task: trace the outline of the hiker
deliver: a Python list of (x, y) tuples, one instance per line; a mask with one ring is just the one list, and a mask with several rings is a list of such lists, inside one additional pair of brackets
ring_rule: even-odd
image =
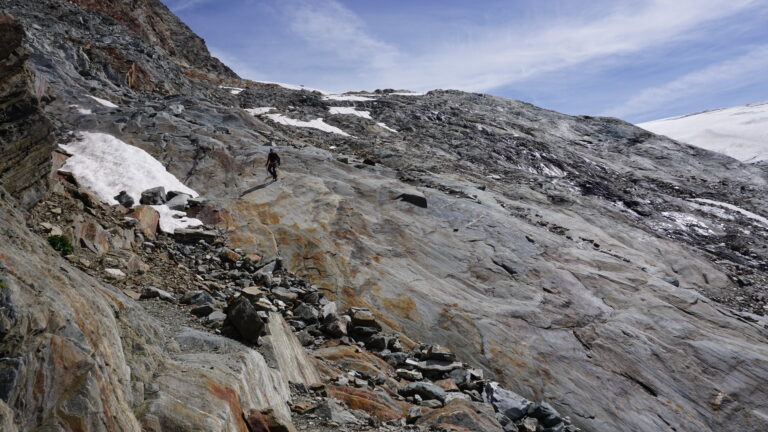
[(270, 149), (268, 156), (266, 165), (268, 173), (273, 177), (273, 181), (277, 181), (277, 167), (280, 166), (281, 162), (279, 155), (273, 150), (275, 149)]

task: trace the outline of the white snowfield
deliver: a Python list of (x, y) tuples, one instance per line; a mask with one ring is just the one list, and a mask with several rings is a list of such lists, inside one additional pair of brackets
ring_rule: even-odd
[(329, 111), (331, 114), (348, 115), (353, 115), (367, 119), (373, 120), (369, 111), (364, 111), (358, 110), (353, 107), (329, 107)]
[(273, 107), (255, 107), (257, 108), (245, 109), (245, 111), (254, 116), (262, 115), (276, 109)]
[(291, 126), (317, 129), (325, 132), (338, 134), (345, 136), (352, 136), (340, 129), (324, 122), (322, 118), (306, 121), (294, 119), (287, 117), (281, 114), (266, 114), (266, 117), (275, 122), (281, 124)]
[(86, 95), (96, 101), (98, 103), (106, 107), (111, 108), (119, 108), (119, 106), (110, 101), (90, 95)]
[(333, 94), (329, 95), (323, 96), (323, 100), (342, 101), (364, 102), (365, 101), (374, 101), (377, 99), (368, 96), (354, 95), (339, 95)]
[(744, 216), (757, 222), (765, 228), (768, 228), (768, 218), (761, 216), (731, 204), (711, 200), (707, 199), (697, 198), (690, 200), (696, 202), (706, 204), (734, 211), (743, 215)]
[[(144, 150), (126, 143), (111, 135), (102, 133), (78, 132), (76, 141), (59, 146), (71, 156), (59, 171), (70, 173), (82, 187), (92, 192), (105, 203), (112, 205), (118, 204), (114, 197), (124, 190), (138, 203), (144, 190), (160, 186), (164, 187), (166, 191), (178, 191), (197, 197), (198, 193), (184, 185), (159, 162)], [(166, 206), (152, 206), (161, 214), (160, 226), (163, 231), (172, 233), (174, 229), (203, 225), (201, 220), (186, 217), (185, 213), (171, 210)]]
[(763, 161), (768, 161), (768, 101), (742, 106), (715, 110), (683, 116), (659, 120), (638, 124), (638, 126), (654, 133), (664, 135), (676, 140), (709, 150), (725, 154), (743, 162), (751, 163)]

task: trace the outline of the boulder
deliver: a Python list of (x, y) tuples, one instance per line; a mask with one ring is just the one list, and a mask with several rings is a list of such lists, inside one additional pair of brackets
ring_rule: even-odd
[(409, 381), (420, 381), (423, 379), (423, 375), (418, 371), (406, 369), (397, 369), (395, 372), (397, 377), (400, 378), (405, 379)]
[(281, 287), (278, 287), (272, 290), (272, 294), (275, 298), (287, 303), (291, 303), (296, 302), (298, 298), (298, 294), (285, 288)]
[(444, 347), (437, 345), (429, 346), (423, 357), (424, 360), (435, 360), (453, 362), (456, 358), (455, 354), (448, 349)]
[(350, 308), (349, 315), (351, 318), (352, 325), (356, 327), (368, 327), (376, 329), (377, 331), (381, 331), (382, 329), (381, 325), (377, 321), (375, 317), (372, 312), (368, 309), (362, 308)]
[(127, 192), (123, 190), (118, 195), (114, 196), (114, 198), (119, 204), (128, 209), (132, 208), (134, 204), (134, 200)]
[(147, 286), (143, 291), (141, 297), (143, 299), (159, 298), (162, 300), (170, 302), (175, 303), (176, 299), (172, 294), (166, 291), (153, 286)]
[(77, 242), (80, 246), (89, 250), (98, 256), (102, 256), (109, 251), (110, 243), (110, 234), (102, 228), (100, 224), (92, 222), (85, 222), (77, 225), (75, 229), (75, 237)]
[(518, 421), (526, 415), (532, 403), (523, 397), (511, 391), (504, 389), (496, 382), (488, 382), (484, 388), (482, 396), (484, 401), (490, 404), (498, 411), (513, 421)]
[(435, 399), (445, 403), (446, 396), (446, 392), (438, 386), (428, 382), (421, 381), (408, 384), (399, 390), (399, 394), (406, 397), (417, 395), (424, 399)]
[(351, 320), (349, 316), (345, 315), (343, 316), (334, 318), (329, 322), (325, 323), (324, 328), (327, 333), (334, 337), (345, 337), (348, 333), (348, 326)]
[(547, 402), (538, 402), (529, 405), (527, 411), (527, 415), (537, 419), (540, 425), (547, 429), (558, 427), (560, 425), (564, 423), (559, 413)]
[(133, 209), (129, 216), (136, 220), (136, 226), (144, 237), (151, 240), (155, 239), (159, 224), (160, 216), (156, 209), (146, 205), (139, 205)]
[(180, 303), (185, 304), (190, 304), (199, 306), (214, 303), (214, 299), (207, 291), (201, 290), (194, 291), (190, 291), (183, 294), (179, 301)]
[(127, 276), (124, 272), (119, 269), (111, 268), (107, 268), (106, 267), (105, 272), (108, 278), (113, 279), (119, 280), (123, 279)]
[(261, 410), (251, 409), (244, 417), (248, 427), (248, 430), (252, 432), (297, 432), (296, 428), (290, 421), (279, 418), (272, 409), (267, 409)]
[(190, 312), (193, 315), (199, 317), (203, 317), (208, 316), (214, 312), (215, 308), (210, 304), (204, 304), (206, 305), (197, 306), (191, 309)]
[(364, 423), (354, 415), (351, 411), (347, 409), (334, 399), (325, 399), (316, 410), (315, 414), (331, 422), (337, 423), (339, 425), (358, 425)]
[(313, 323), (317, 322), (318, 314), (318, 310), (311, 305), (306, 303), (302, 303), (297, 307), (293, 310), (293, 316), (297, 318), (302, 320), (308, 323)]
[(264, 321), (260, 318), (256, 310), (246, 298), (242, 297), (238, 297), (233, 303), (228, 306), (226, 310), (227, 320), (238, 332), (242, 339), (250, 343), (256, 344), (264, 329), (265, 325)]
[(428, 205), (426, 197), (419, 195), (408, 193), (402, 193), (395, 198), (397, 199), (409, 203), (422, 208), (428, 208)]
[(161, 186), (145, 190), (141, 193), (140, 204), (145, 205), (161, 205), (166, 203), (166, 195), (164, 187)]
[(165, 203), (171, 210), (182, 211), (182, 212), (186, 210), (188, 206), (188, 200), (190, 196), (187, 194), (180, 194), (170, 199)]
[(482, 431), (485, 432), (504, 432), (503, 428), (496, 419), (492, 407), (483, 403), (475, 403), (461, 399), (454, 399), (443, 408), (439, 408), (424, 415), (415, 423), (427, 430), (431, 426), (441, 426), (450, 425), (454, 428), (445, 428), (440, 430)]

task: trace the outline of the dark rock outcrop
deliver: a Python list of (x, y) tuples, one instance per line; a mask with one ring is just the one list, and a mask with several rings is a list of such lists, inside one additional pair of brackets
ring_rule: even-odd
[(31, 70), (27, 63), (28, 53), (23, 44), (25, 32), (21, 24), (9, 16), (0, 13), (0, 156), (0, 178), (5, 189), (19, 199), (24, 207), (29, 207), (37, 201), (46, 188), (46, 181), (51, 169), (51, 155), (55, 141), (52, 131), (52, 126), (42, 109), (42, 101), (48, 98), (45, 82)]

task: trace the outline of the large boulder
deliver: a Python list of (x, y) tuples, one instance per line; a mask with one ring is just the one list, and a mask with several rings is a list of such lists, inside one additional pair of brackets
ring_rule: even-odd
[(429, 382), (420, 381), (408, 384), (399, 390), (399, 393), (404, 396), (409, 396), (418, 395), (423, 399), (433, 399), (441, 402), (445, 402), (446, 396), (446, 392), (441, 388)]
[(161, 205), (166, 203), (166, 195), (164, 187), (160, 186), (142, 191), (140, 201), (141, 204), (148, 205)]
[(241, 338), (245, 341), (253, 344), (257, 344), (259, 339), (263, 332), (265, 327), (265, 323), (259, 316), (256, 310), (245, 297), (238, 297), (233, 303), (229, 305), (225, 311), (227, 316), (227, 320), (237, 331)]
[(157, 210), (147, 205), (139, 205), (130, 213), (130, 217), (134, 218), (137, 222), (136, 226), (145, 238), (151, 240), (155, 239), (159, 224), (160, 216)]
[(527, 415), (529, 407), (533, 404), (529, 400), (511, 391), (504, 389), (496, 382), (488, 382), (483, 390), (483, 398), (485, 402), (491, 404), (494, 408), (512, 421), (518, 421)]

